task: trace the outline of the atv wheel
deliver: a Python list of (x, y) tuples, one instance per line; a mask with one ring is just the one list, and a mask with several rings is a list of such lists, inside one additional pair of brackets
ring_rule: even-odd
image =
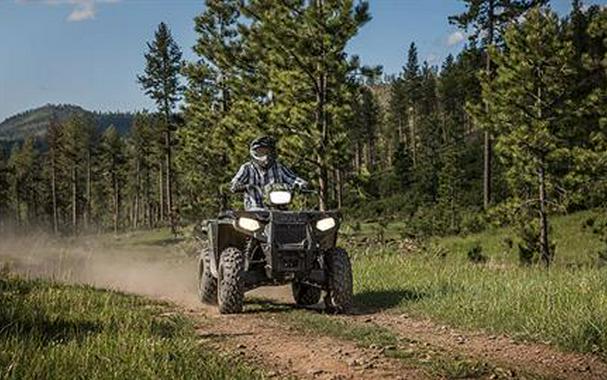
[(207, 249), (203, 249), (200, 255), (199, 262), (199, 270), (198, 293), (200, 301), (206, 304), (217, 304), (217, 279), (213, 277), (210, 268), (210, 263), (209, 250)]
[(328, 309), (338, 313), (347, 313), (353, 305), (353, 288), (351, 264), (347, 252), (341, 248), (335, 248), (326, 254), (326, 261), (328, 269), (328, 293), (325, 299), (325, 304)]
[(320, 301), (321, 295), (321, 289), (301, 282), (294, 281), (292, 284), (292, 291), (293, 297), (297, 305), (306, 306), (314, 305)]
[(243, 308), (244, 298), (244, 284), (242, 276), (244, 271), (245, 261), (243, 253), (236, 248), (226, 248), (221, 255), (218, 271), (218, 298), (219, 310), (221, 314), (228, 314), (241, 312)]

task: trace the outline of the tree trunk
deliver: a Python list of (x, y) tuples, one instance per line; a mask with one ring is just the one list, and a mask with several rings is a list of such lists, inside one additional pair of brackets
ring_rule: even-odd
[(159, 216), (159, 220), (161, 223), (164, 219), (164, 188), (163, 169), (163, 165), (161, 161), (159, 164)]
[[(485, 131), (484, 136), (484, 159), (483, 182), (483, 205), (485, 210), (488, 209), (491, 203), (492, 189), (492, 139), (489, 131)], [(488, 23), (489, 27), (488, 34), (488, 39), (489, 45), (492, 45), (494, 41), (494, 24), (495, 20), (494, 9), (494, 0), (489, 0), (488, 19), (489, 17)], [(492, 77), (491, 59), (487, 51), (485, 51), (486, 65), (486, 71), (490, 78)], [(485, 103), (485, 111), (487, 114), (490, 112), (487, 103)]]
[(409, 126), (410, 138), (409, 147), (411, 152), (412, 158), (413, 167), (415, 168), (417, 163), (416, 146), (415, 141), (416, 143), (416, 136), (415, 115), (415, 111), (413, 107), (409, 107)]
[(150, 188), (151, 184), (149, 167), (146, 167), (145, 192), (145, 208), (144, 212), (145, 222), (147, 228), (151, 228), (152, 224), (152, 208), (150, 192)]
[(53, 231), (56, 236), (58, 233), (58, 215), (57, 204), (56, 181), (56, 170), (54, 158), (51, 163), (51, 193), (52, 197), (53, 227)]
[(319, 165), (318, 173), (319, 179), (318, 177), (319, 183), (319, 205), (320, 211), (327, 211), (327, 197), (328, 191), (327, 170), (324, 165), (324, 161), (321, 155), (319, 153), (318, 160), (318, 167)]
[(361, 173), (362, 163), (362, 150), (360, 141), (356, 141), (355, 156), (355, 165), (356, 173), (359, 174)]
[(136, 184), (134, 204), (133, 209), (132, 224), (134, 229), (137, 229), (139, 220), (140, 206), (140, 181), (141, 183), (140, 174), (140, 162), (138, 159), (136, 162)]
[(368, 142), (368, 157), (369, 163), (368, 161), (369, 172), (372, 173), (375, 171), (376, 165), (376, 145), (375, 136), (373, 132), (372, 131), (369, 135)]
[(119, 210), (118, 209), (118, 194), (119, 188), (118, 190), (118, 185), (115, 173), (112, 173), (113, 198), (114, 207), (112, 208), (114, 209), (113, 216), (114, 233), (117, 234), (118, 232), (118, 214)]
[(340, 209), (342, 208), (343, 200), (343, 185), (342, 170), (340, 169), (336, 169), (336, 179), (337, 199), (337, 208)]
[(84, 222), (85, 230), (89, 228), (91, 217), (90, 215), (91, 211), (91, 154), (90, 147), (87, 151), (87, 171), (86, 190), (86, 194), (85, 215)]
[(72, 224), (72, 231), (75, 235), (77, 232), (78, 213), (77, 208), (77, 170), (75, 165), (73, 165), (72, 168), (71, 178), (72, 186)]
[(404, 138), (403, 128), (402, 124), (403, 124), (402, 120), (402, 116), (400, 112), (399, 111), (397, 116), (398, 118), (398, 142), (401, 143), (403, 142)]
[[(316, 107), (315, 123), (321, 133), (321, 141), (317, 157), (319, 189), (319, 207), (321, 211), (325, 211), (327, 207), (328, 182), (327, 177), (327, 166), (326, 157), (329, 139), (328, 123), (326, 111), (327, 83), (327, 76), (325, 64), (326, 54), (323, 38), (320, 38), (320, 60), (317, 67), (319, 75), (317, 82)], [(318, 20), (324, 20), (324, 0), (315, 0), (318, 12)]]
[(548, 233), (549, 235), (549, 229), (546, 206), (547, 201), (546, 197), (545, 182), (545, 172), (543, 160), (538, 171), (539, 189), (540, 211), (539, 209), (540, 225), (540, 256), (541, 260), (546, 267), (550, 265), (552, 258), (550, 250)]
[(491, 194), (492, 190), (491, 186), (492, 168), (492, 140), (489, 132), (485, 130), (484, 135), (484, 163), (483, 186), (483, 205), (485, 210), (489, 208), (491, 203)]
[(173, 207), (172, 192), (172, 179), (171, 156), (171, 137), (170, 126), (169, 121), (167, 116), (167, 122), (165, 136), (166, 162), (165, 161), (166, 169), (166, 190), (167, 216), (168, 216), (172, 234), (175, 235), (176, 233), (175, 218)]

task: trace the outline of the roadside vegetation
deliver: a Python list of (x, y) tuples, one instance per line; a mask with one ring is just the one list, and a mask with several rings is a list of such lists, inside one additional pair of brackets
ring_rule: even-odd
[(262, 377), (261, 373), (203, 346), (196, 335), (192, 321), (176, 312), (172, 305), (146, 299), (141, 297), (96, 289), (86, 286), (69, 286), (41, 280), (27, 280), (10, 275), (5, 270), (0, 276), (0, 371), (0, 378), (7, 379), (64, 378), (108, 379), (116, 378), (215, 379), (256, 379)]
[[(603, 215), (597, 211), (587, 211), (556, 218), (553, 226), (557, 244), (557, 259), (549, 270), (521, 262), (517, 238), (511, 228), (492, 229), (478, 234), (429, 239), (423, 243), (402, 244), (398, 237), (404, 227), (403, 223), (385, 226), (384, 242), (361, 246), (354, 240), (348, 242), (352, 245), (356, 301), (361, 308), (381, 309), (431, 318), (436, 321), (462, 327), (501, 333), (527, 340), (552, 343), (567, 350), (607, 354), (607, 269), (600, 255), (607, 247), (597, 229)], [(358, 240), (372, 241), (377, 239), (377, 226), (372, 224), (361, 225)]]

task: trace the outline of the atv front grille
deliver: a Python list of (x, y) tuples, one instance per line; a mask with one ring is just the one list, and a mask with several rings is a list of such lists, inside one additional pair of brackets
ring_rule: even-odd
[(274, 224), (274, 239), (277, 243), (282, 244), (293, 244), (300, 243), (306, 239), (306, 224)]

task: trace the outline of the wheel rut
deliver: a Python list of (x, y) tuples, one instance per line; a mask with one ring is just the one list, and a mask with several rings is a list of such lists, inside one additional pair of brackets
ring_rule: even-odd
[(560, 351), (546, 344), (519, 342), (505, 335), (494, 335), (481, 332), (460, 330), (434, 323), (428, 320), (413, 318), (405, 314), (396, 314), (380, 312), (370, 315), (362, 315), (343, 317), (348, 320), (375, 325), (380, 327), (387, 328), (402, 337), (434, 346), (456, 353), (485, 361), (499, 367), (507, 368), (506, 373), (513, 377), (518, 377), (516, 373), (528, 373), (538, 377), (564, 379), (591, 379), (602, 380), (607, 379), (607, 363), (595, 355)]
[(204, 307), (199, 309), (190, 309), (188, 314), (199, 318), (202, 310), (202, 318), (196, 329), (202, 342), (265, 369), (269, 377), (284, 378), (294, 377), (304, 379), (426, 379), (430, 378), (423, 370), (407, 366), (399, 360), (384, 357), (378, 350), (359, 347), (352, 342), (307, 333), (281, 323), (273, 316), (266, 313), (259, 315), (254, 314), (220, 315), (211, 308)]

